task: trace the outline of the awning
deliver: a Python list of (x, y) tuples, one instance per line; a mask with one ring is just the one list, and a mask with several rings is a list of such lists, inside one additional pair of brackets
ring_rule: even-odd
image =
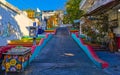
[(85, 14), (85, 16), (96, 15), (105, 13), (107, 11), (113, 7), (119, 4), (120, 2), (119, 0), (114, 0), (112, 1), (111, 1), (97, 8), (90, 12)]
[(74, 23), (79, 23), (81, 21), (79, 20), (74, 20)]

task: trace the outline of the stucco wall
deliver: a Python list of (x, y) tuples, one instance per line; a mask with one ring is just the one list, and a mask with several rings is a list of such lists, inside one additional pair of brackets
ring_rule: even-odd
[(22, 35), (29, 35), (29, 32), (27, 28), (28, 26), (32, 26), (33, 21), (28, 18), (27, 16), (22, 13), (18, 14), (15, 16), (15, 19), (19, 26), (22, 33)]
[(21, 38), (19, 37), (22, 35), (20, 30), (19, 27), (19, 26), (15, 20), (14, 17), (16, 14), (16, 13), (10, 10), (5, 7), (0, 5), (0, 17), (1, 15), (0, 24), (0, 42), (3, 42), (1, 43), (0, 43), (0, 47), (2, 45), (6, 45), (8, 39), (9, 40)]
[(0, 46), (6, 45), (8, 40), (19, 39), (24, 35), (29, 35), (29, 33), (26, 27), (32, 25), (33, 21), (32, 23), (32, 19), (31, 21), (26, 15), (22, 13), (18, 14), (15, 12), (9, 9), (2, 5), (0, 5), (0, 42), (3, 42), (1, 43), (0, 44)]

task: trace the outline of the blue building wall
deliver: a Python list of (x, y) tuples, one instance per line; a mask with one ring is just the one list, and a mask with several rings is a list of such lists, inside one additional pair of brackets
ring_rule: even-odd
[(0, 42), (3, 42), (1, 43), (0, 44), (0, 46), (6, 45), (7, 44), (7, 40), (9, 40), (18, 39), (21, 34), (22, 36), (20, 29), (19, 28), (19, 24), (18, 26), (16, 19), (15, 21), (14, 16), (18, 13), (16, 13), (13, 11), (9, 9), (2, 5), (0, 5), (0, 18), (1, 16), (0, 23)]

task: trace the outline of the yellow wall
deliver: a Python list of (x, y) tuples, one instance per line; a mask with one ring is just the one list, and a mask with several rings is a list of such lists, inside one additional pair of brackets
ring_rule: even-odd
[(33, 10), (26, 10), (27, 14), (27, 15), (30, 19), (34, 19), (35, 11)]
[(47, 25), (48, 23), (47, 28), (51, 28), (57, 25), (58, 25), (58, 19), (56, 15), (53, 15), (55, 16), (51, 16), (48, 20), (48, 21)]

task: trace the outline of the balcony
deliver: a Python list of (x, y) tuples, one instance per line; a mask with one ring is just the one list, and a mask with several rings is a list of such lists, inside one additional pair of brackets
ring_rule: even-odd
[(87, 12), (89, 13), (102, 6), (112, 2), (116, 0), (97, 0), (93, 5), (93, 6), (89, 8)]

